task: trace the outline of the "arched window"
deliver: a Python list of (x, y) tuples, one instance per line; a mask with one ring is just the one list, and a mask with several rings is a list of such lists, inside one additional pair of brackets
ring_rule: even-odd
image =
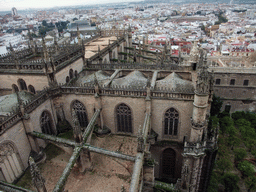
[(13, 84), (12, 87), (13, 93), (19, 92), (19, 89), (17, 85), (15, 84)]
[(55, 131), (54, 131), (52, 119), (50, 114), (46, 111), (44, 111), (41, 116), (40, 123), (41, 128), (42, 132), (46, 134), (55, 135)]
[(84, 128), (87, 127), (88, 123), (87, 115), (85, 107), (80, 101), (76, 100), (75, 102), (74, 100), (73, 107), (73, 108), (76, 112), (76, 114), (80, 124), (80, 126)]
[(18, 82), (19, 86), (21, 90), (27, 90), (27, 86), (25, 81), (23, 79), (19, 79)]
[(9, 142), (8, 143), (4, 143), (0, 145), (1, 156), (0, 157), (0, 180), (5, 181), (9, 183), (11, 183), (15, 180), (21, 175), (23, 171), (23, 167), (20, 157), (13, 144)]
[(30, 86), (29, 84), (28, 89), (30, 92), (35, 94), (36, 93), (35, 89), (31, 84)]
[(118, 133), (119, 132), (132, 133), (132, 114), (131, 110), (127, 105), (122, 103), (123, 104), (118, 105), (116, 109), (117, 128)]
[(176, 158), (176, 154), (174, 150), (170, 148), (168, 148), (164, 150), (162, 156), (162, 173), (163, 175), (161, 176), (165, 177), (170, 178), (170, 179), (175, 178), (175, 166)]
[(74, 76), (73, 69), (71, 69), (70, 68), (69, 73), (70, 81)]
[(78, 77), (78, 73), (76, 69), (75, 71), (75, 77), (77, 78)]
[(164, 134), (167, 135), (177, 135), (178, 133), (179, 116), (179, 114), (177, 110), (173, 108), (168, 109), (165, 113), (164, 120)]
[(66, 83), (68, 83), (70, 79), (69, 76), (66, 76)]

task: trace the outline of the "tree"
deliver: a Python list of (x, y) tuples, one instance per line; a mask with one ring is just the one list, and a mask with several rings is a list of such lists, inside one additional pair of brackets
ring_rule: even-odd
[(239, 180), (239, 177), (236, 175), (232, 173), (226, 173), (225, 175), (221, 177), (221, 182), (225, 187), (225, 192), (239, 192), (239, 188), (237, 184)]
[(248, 189), (248, 192), (250, 192), (252, 190), (256, 190), (256, 176), (255, 175), (251, 175), (253, 176), (250, 176), (245, 179), (245, 183)]
[(210, 114), (211, 116), (215, 116), (219, 114), (223, 103), (220, 99), (220, 97), (215, 97), (217, 96), (213, 95), (213, 100), (211, 106)]
[(243, 175), (248, 177), (253, 175), (255, 173), (253, 165), (249, 162), (247, 161), (243, 161), (238, 164), (238, 168), (242, 173)]
[(72, 19), (73, 21), (78, 20), (77, 18), (74, 18)]
[(216, 168), (220, 170), (221, 171), (221, 175), (224, 175), (225, 171), (230, 170), (232, 167), (232, 162), (227, 158), (223, 158), (219, 159), (216, 163)]
[(224, 133), (231, 135), (229, 134), (233, 135), (235, 134), (235, 130), (233, 120), (228, 116), (224, 116), (226, 117), (220, 118), (220, 129), (223, 134), (226, 134)]
[(43, 26), (47, 27), (48, 25), (45, 19), (44, 21), (43, 19), (42, 24)]
[(234, 150), (235, 156), (235, 161), (237, 161), (237, 162), (242, 160), (246, 157), (247, 153), (245, 149), (241, 148), (236, 149)]
[(45, 36), (47, 31), (48, 31), (50, 30), (46, 27), (41, 27), (40, 26), (39, 33), (41, 36)]

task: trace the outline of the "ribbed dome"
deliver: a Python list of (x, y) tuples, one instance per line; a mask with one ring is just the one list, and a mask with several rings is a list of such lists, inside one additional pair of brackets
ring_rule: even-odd
[(111, 86), (133, 86), (142, 87), (146, 87), (147, 82), (147, 78), (139, 71), (134, 71), (130, 73), (126, 76), (121, 78), (116, 79), (115, 78), (112, 82)]
[(96, 78), (100, 85), (101, 84), (105, 81), (104, 80), (110, 79), (109, 78), (110, 76), (101, 70), (98, 71), (92, 74), (85, 76), (82, 77), (77, 80), (77, 84), (92, 83), (94, 82), (95, 78), (96, 76)]
[[(17, 108), (18, 106), (17, 92), (12, 94), (3, 96), (0, 97), (0, 112), (3, 116), (4, 115), (7, 113), (11, 112)], [(34, 94), (31, 93), (26, 91), (20, 91), (22, 92), (18, 92), (19, 96), (23, 102), (24, 103), (30, 100), (34, 97)]]
[(172, 73), (163, 79), (161, 80), (156, 81), (156, 88), (166, 88), (171, 89), (178, 92), (188, 90), (188, 91), (192, 91), (194, 90), (194, 86), (192, 82), (187, 80), (182, 79), (182, 77), (177, 74), (174, 72)]

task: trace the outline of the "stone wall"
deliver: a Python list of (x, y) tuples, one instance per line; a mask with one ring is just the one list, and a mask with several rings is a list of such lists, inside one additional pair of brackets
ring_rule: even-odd
[(20, 88), (18, 84), (18, 79), (22, 79), (26, 82), (27, 88), (30, 84), (31, 85), (35, 88), (36, 91), (42, 90), (44, 87), (48, 86), (48, 82), (47, 78), (44, 74), (40, 75), (24, 74), (20, 74), (16, 73), (18, 74), (1, 74), (0, 77), (1, 79), (0, 88), (4, 89), (5, 88), (12, 89), (12, 85), (14, 84), (18, 86), (20, 90)]
[[(170, 140), (179, 142), (183, 142), (184, 135), (185, 136), (190, 136), (191, 122), (192, 113), (193, 109), (193, 101), (172, 100), (158, 100), (154, 99), (153, 101), (152, 99), (152, 110), (151, 123), (153, 130), (159, 134), (158, 139), (159, 140)], [(175, 108), (179, 113), (179, 117), (178, 134), (179, 135), (175, 136), (164, 135), (164, 126), (163, 124), (165, 112), (171, 107)]]
[(60, 83), (66, 83), (66, 77), (69, 76), (69, 70), (72, 69), (73, 69), (73, 71), (74, 73), (76, 69), (78, 73), (82, 71), (83, 65), (83, 61), (81, 57), (80, 59), (79, 59), (73, 63), (69, 65), (63, 69), (59, 71), (59, 72), (55, 74), (57, 82)]
[(7, 142), (11, 142), (16, 148), (18, 152), (18, 156), (19, 155), (22, 162), (23, 170), (28, 166), (28, 160), (31, 149), (24, 127), (22, 121), (19, 121), (19, 122), (3, 133), (0, 138), (0, 145)]
[[(253, 71), (253, 69), (240, 69), (242, 70), (236, 69), (226, 69), (228, 70), (223, 69), (223, 71), (216, 71), (214, 75), (215, 84), (214, 87), (214, 93), (215, 95), (220, 97), (223, 102), (222, 110), (226, 110), (225, 109), (226, 104), (231, 106), (230, 111), (231, 113), (237, 111), (243, 110), (248, 111), (255, 111), (256, 109), (256, 95), (255, 97), (256, 89), (256, 75)], [(231, 81), (231, 79), (235, 79), (234, 85), (230, 85)], [(244, 85), (244, 80), (249, 80), (249, 81), (248, 85)], [(220, 79), (220, 84), (216, 84), (216, 79)]]

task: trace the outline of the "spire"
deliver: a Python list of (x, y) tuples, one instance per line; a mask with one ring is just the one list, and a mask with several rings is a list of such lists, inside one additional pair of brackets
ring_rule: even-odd
[(14, 50), (12, 46), (11, 41), (9, 44), (9, 48), (11, 52), (14, 52)]
[(131, 25), (129, 23), (128, 32), (129, 32), (133, 31), (131, 29)]
[(59, 49), (59, 48), (56, 36), (54, 38), (54, 42), (55, 52), (57, 53)]
[(100, 56), (100, 50), (101, 52), (100, 48), (100, 45), (98, 45), (98, 56)]
[(78, 24), (77, 26), (77, 34), (78, 44), (81, 45), (81, 43), (82, 43), (79, 29)]
[(72, 117), (73, 127), (73, 131), (76, 142), (80, 143), (82, 140), (82, 132), (79, 122), (77, 115), (77, 114), (74, 108), (72, 108)]
[(29, 157), (29, 162), (31, 175), (32, 177), (32, 181), (34, 185), (37, 189), (38, 192), (47, 192), (46, 188), (44, 182), (45, 184), (45, 180), (42, 176), (39, 169), (36, 164), (33, 158), (31, 157)]
[(50, 60), (49, 55), (46, 44), (45, 45), (45, 41), (43, 37), (42, 36), (42, 40), (43, 48), (44, 58), (45, 62), (48, 62)]
[(205, 51), (201, 50), (200, 51), (200, 58), (199, 62), (198, 75), (196, 83), (196, 90), (195, 90), (197, 94), (202, 94), (204, 95), (209, 93), (210, 80), (210, 76), (207, 70), (207, 53)]

